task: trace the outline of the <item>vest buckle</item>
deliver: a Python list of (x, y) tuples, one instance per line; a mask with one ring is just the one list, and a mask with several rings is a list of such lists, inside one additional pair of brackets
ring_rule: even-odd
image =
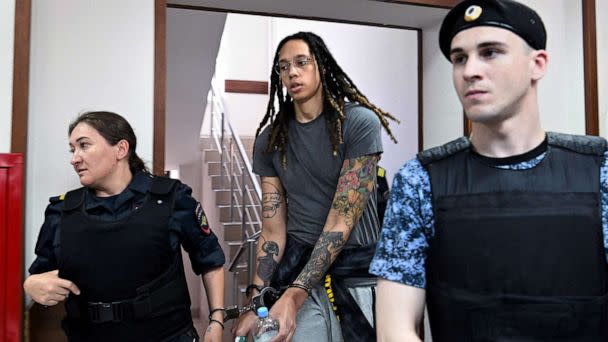
[(116, 322), (124, 320), (128, 318), (128, 307), (130, 303), (126, 301), (120, 301), (116, 302), (107, 303), (101, 302), (91, 302), (87, 303), (87, 307), (90, 319), (92, 323)]

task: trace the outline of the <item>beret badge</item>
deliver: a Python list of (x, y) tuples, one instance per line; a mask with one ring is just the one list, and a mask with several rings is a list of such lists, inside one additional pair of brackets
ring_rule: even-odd
[(482, 13), (482, 9), (480, 6), (476, 5), (471, 5), (473, 6), (468, 7), (464, 14), (464, 19), (466, 22), (470, 22), (474, 21), (479, 18)]

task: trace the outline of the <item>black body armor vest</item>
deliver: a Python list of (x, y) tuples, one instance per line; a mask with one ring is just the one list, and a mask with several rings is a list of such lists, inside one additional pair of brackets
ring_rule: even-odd
[(608, 268), (603, 241), (600, 199), (600, 171), (606, 146), (604, 139), (548, 133), (546, 156), (536, 167), (520, 170), (503, 169), (484, 163), (483, 159), (471, 152), (470, 142), (464, 138), (420, 154), (418, 158), (429, 173), (432, 189), (436, 232), (431, 240), (427, 260), (427, 298), (433, 341), (468, 341), (591, 342), (608, 341), (608, 322), (606, 302)]
[(94, 219), (84, 211), (84, 196), (87, 189), (83, 188), (67, 193), (60, 228), (61, 251), (59, 261), (59, 277), (73, 281), (80, 289), (81, 296), (72, 295), (66, 301), (67, 316), (62, 325), (70, 341), (163, 341), (178, 335), (191, 328), (190, 301), (180, 252), (172, 252), (169, 237), (169, 221), (171, 217), (177, 181), (156, 176), (141, 207), (122, 220), (114, 222), (107, 222)]

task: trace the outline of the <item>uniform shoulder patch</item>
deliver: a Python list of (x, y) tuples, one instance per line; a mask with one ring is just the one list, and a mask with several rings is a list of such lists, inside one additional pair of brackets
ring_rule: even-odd
[(49, 201), (51, 204), (55, 204), (64, 201), (65, 197), (65, 194), (62, 194), (58, 196), (54, 196), (49, 198)]
[(197, 204), (195, 208), (195, 214), (196, 220), (199, 225), (200, 228), (204, 235), (209, 235), (211, 234), (211, 230), (209, 226), (207, 218), (201, 205), (198, 201)]
[(385, 173), (386, 173), (385, 169), (381, 167), (378, 167), (378, 170), (377, 175), (380, 177), (385, 177)]

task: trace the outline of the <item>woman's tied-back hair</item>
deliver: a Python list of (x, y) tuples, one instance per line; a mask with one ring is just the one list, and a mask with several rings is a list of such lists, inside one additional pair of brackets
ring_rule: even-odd
[[(314, 33), (308, 32), (299, 32), (283, 38), (277, 47), (273, 62), (273, 67), (279, 63), (279, 53), (286, 42), (293, 40), (302, 40), (307, 44), (319, 71), (323, 92), (323, 106), (331, 141), (334, 156), (338, 154), (339, 145), (343, 143), (342, 128), (345, 117), (344, 110), (345, 100), (354, 103), (358, 103), (374, 112), (393, 141), (397, 142), (389, 127), (388, 119), (399, 122), (395, 117), (372, 104), (337, 63), (322, 39)], [(288, 93), (284, 94), (280, 75), (272, 69), (271, 74), (270, 95), (266, 113), (256, 132), (256, 138), (270, 120), (271, 130), (267, 146), (265, 150), (268, 153), (274, 150), (281, 151), (283, 169), (287, 166), (286, 153), (286, 144), (288, 140), (288, 123), (294, 116), (294, 106), (292, 98)], [(278, 98), (279, 108), (278, 113), (275, 109), (275, 94)]]
[(68, 135), (70, 135), (76, 126), (81, 123), (85, 123), (93, 128), (112, 146), (116, 145), (119, 141), (124, 139), (129, 143), (128, 160), (131, 173), (134, 174), (140, 171), (150, 172), (140, 157), (136, 154), (137, 139), (133, 130), (128, 121), (118, 114), (112, 112), (102, 111), (91, 111), (80, 114), (74, 121), (69, 124)]

